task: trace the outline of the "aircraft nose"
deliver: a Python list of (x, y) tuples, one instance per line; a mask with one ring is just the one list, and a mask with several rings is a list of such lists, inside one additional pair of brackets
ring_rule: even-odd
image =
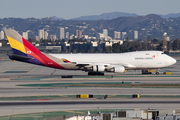
[(169, 58), (171, 59), (167, 59), (169, 60), (167, 61), (169, 65), (172, 65), (176, 63), (177, 62), (176, 59), (172, 58)]
[(176, 59), (173, 58), (172, 63), (175, 64), (177, 62)]

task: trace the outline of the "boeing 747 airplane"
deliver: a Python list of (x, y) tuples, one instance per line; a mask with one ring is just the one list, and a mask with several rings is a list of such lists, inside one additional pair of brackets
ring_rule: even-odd
[(7, 29), (5, 28), (4, 30), (13, 52), (13, 54), (10, 54), (9, 57), (10, 59), (33, 64), (49, 67), (58, 69), (69, 70), (82, 70), (88, 72), (88, 75), (104, 75), (104, 72), (107, 72), (122, 73), (126, 70), (138, 70), (153, 69), (157, 69), (156, 73), (158, 76), (159, 72), (159, 69), (165, 67), (172, 65), (176, 63), (176, 60), (160, 51), (141, 51), (122, 53), (103, 53), (93, 54), (89, 53), (85, 54), (49, 54), (41, 52), (35, 47), (20, 35), (19, 33), (12, 29)]

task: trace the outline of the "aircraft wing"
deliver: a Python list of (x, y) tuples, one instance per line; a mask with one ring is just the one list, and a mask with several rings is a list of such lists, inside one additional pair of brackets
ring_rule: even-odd
[(134, 68), (135, 68), (137, 67), (133, 65), (128, 63), (114, 63), (116, 64), (112, 63), (101, 63), (97, 62), (99, 63), (93, 62), (76, 62), (70, 61), (64, 58), (62, 58), (62, 61), (65, 63), (71, 63), (76, 65), (77, 67), (82, 68), (86, 71), (97, 71), (95, 72), (99, 71), (102, 71), (107, 70), (105, 71), (109, 71), (113, 72), (111, 71), (118, 72), (124, 72), (125, 69)]
[(111, 64), (98, 63), (84, 62), (71, 62), (78, 65), (75, 66), (87, 67), (86, 66), (100, 65), (106, 65), (106, 66)]
[(115, 64), (110, 64), (102, 63), (98, 63), (84, 62), (71, 62), (78, 65), (75, 65), (81, 67), (86, 67), (96, 65), (103, 65), (107, 67), (118, 66), (123, 66), (125, 68), (135, 68), (135, 66), (131, 64), (127, 63)]

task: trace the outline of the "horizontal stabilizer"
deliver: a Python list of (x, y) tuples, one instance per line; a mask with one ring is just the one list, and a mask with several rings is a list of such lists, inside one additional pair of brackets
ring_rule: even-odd
[(8, 55), (10, 59), (14, 60), (18, 60), (20, 61), (33, 59), (35, 58), (27, 57), (19, 55), (11, 54), (13, 55)]

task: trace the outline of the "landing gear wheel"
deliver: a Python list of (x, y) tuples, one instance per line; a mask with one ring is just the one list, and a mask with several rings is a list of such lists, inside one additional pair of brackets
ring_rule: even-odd
[(98, 72), (88, 72), (88, 75), (93, 75), (104, 76), (104, 73)]
[(104, 76), (104, 73), (98, 73), (98, 75)]
[(104, 76), (104, 73), (102, 72), (97, 72), (96, 75), (100, 76)]
[(159, 72), (156, 72), (156, 75), (159, 75)]
[(92, 72), (88, 72), (88, 75), (94, 75), (94, 73)]

